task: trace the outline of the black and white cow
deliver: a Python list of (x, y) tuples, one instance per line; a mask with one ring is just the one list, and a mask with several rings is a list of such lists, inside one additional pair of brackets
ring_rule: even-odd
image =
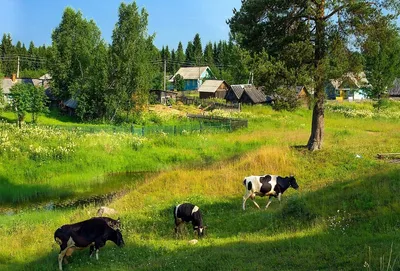
[(59, 269), (62, 270), (62, 262), (67, 263), (66, 256), (71, 256), (74, 250), (80, 250), (90, 246), (90, 257), (96, 249), (96, 259), (98, 260), (98, 250), (105, 245), (106, 241), (110, 240), (120, 247), (124, 245), (122, 235), (119, 229), (120, 224), (119, 220), (115, 220), (105, 217), (100, 218), (94, 218), (73, 224), (64, 225), (57, 229), (54, 234), (54, 239), (60, 246), (60, 252), (58, 257)]
[(174, 212), (175, 226), (175, 233), (178, 234), (178, 230), (180, 233), (182, 229), (181, 229), (185, 222), (192, 222), (193, 228), (193, 230), (198, 233), (196, 234), (201, 238), (204, 234), (205, 226), (203, 225), (203, 221), (201, 212), (199, 209), (199, 207), (194, 205), (190, 203), (184, 203), (178, 205), (174, 207), (173, 214)]
[(243, 210), (245, 210), (245, 204), (248, 198), (251, 198), (256, 207), (260, 209), (259, 205), (255, 201), (255, 195), (264, 196), (269, 196), (269, 200), (265, 208), (268, 208), (272, 200), (272, 197), (278, 197), (280, 203), (281, 199), (281, 196), (290, 186), (297, 190), (299, 187), (294, 176), (287, 177), (283, 177), (275, 175), (265, 175), (263, 176), (251, 176), (245, 177), (243, 183), (245, 187), (245, 194), (243, 197)]

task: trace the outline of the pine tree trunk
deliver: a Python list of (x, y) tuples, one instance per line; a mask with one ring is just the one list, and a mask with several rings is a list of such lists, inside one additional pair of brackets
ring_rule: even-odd
[(315, 65), (316, 69), (315, 80), (316, 84), (315, 93), (316, 102), (314, 106), (313, 113), (312, 122), (311, 133), (310, 137), (308, 141), (307, 148), (312, 151), (319, 150), (322, 148), (323, 139), (324, 135), (324, 103), (325, 95), (324, 91), (325, 75), (325, 67), (324, 63), (325, 51), (325, 26), (324, 15), (325, 1), (323, 0), (318, 4), (318, 19), (315, 21), (316, 25), (315, 54)]
[(308, 149), (312, 151), (319, 150), (322, 148), (323, 139), (324, 135), (324, 100), (323, 98), (321, 99), (317, 97), (317, 100), (314, 106), (313, 111), (312, 124), (311, 133), (307, 146)]

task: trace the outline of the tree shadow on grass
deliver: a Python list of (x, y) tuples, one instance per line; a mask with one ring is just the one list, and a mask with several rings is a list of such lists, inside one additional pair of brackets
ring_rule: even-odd
[(57, 198), (61, 196), (71, 196), (71, 193), (69, 191), (62, 189), (57, 189), (43, 185), (23, 184), (24, 185), (16, 184), (12, 183), (9, 179), (4, 176), (0, 175), (0, 205), (1, 203), (0, 212), (2, 208), (9, 208), (16, 209), (16, 207), (23, 207), (34, 202), (39, 203), (49, 199), (53, 197)]
[[(74, 253), (74, 260), (65, 270), (175, 270), (346, 270), (362, 270), (366, 261), (372, 270), (379, 269), (380, 260), (384, 256), (387, 264), (392, 243), (393, 254), (392, 259), (400, 256), (400, 235), (398, 229), (400, 218), (398, 195), (400, 191), (400, 177), (396, 168), (380, 174), (368, 174), (328, 185), (320, 190), (297, 195), (293, 194), (285, 195), (281, 206), (275, 201), (268, 210), (247, 209), (244, 213), (241, 209), (241, 200), (240, 196), (214, 203), (198, 201), (193, 203), (198, 204), (204, 215), (205, 224), (209, 225), (209, 233), (197, 244), (193, 246), (181, 241), (174, 241), (170, 234), (173, 228), (173, 206), (155, 212), (151, 219), (143, 219), (135, 226), (136, 221), (128, 221), (124, 235), (127, 247), (120, 249), (111, 244), (102, 249), (100, 253), (100, 260), (89, 259), (87, 250)], [(325, 227), (313, 228), (303, 216), (302, 208), (310, 209), (320, 219), (328, 219), (330, 215), (337, 215), (337, 210), (345, 210), (353, 216), (344, 230), (328, 223)], [(54, 248), (51, 252), (34, 262), (23, 264), (10, 264), (11, 268), (5, 270), (56, 270), (58, 249)], [(133, 241), (128, 235), (133, 229), (140, 237)], [(150, 222), (153, 228), (145, 230)], [(397, 262), (394, 270), (398, 270), (400, 266)], [(153, 245), (160, 239), (160, 246)], [(369, 248), (373, 253), (369, 257)]]
[[(325, 231), (321, 231), (316, 233), (305, 235), (275, 237), (273, 236), (256, 239), (228, 240), (204, 239), (194, 246), (182, 242), (180, 246), (169, 250), (170, 241), (161, 242), (159, 247), (149, 245), (144, 241), (140, 244), (133, 242), (126, 242), (126, 246), (120, 249), (110, 242), (100, 250), (98, 262), (95, 258), (89, 258), (88, 249), (74, 252), (69, 264), (63, 266), (65, 271), (72, 270), (220, 270), (298, 270), (302, 271), (317, 270), (362, 270), (366, 262), (371, 266), (373, 270), (377, 269), (382, 256), (386, 255), (386, 263), (393, 242), (393, 259), (399, 256), (400, 244), (400, 238), (387, 235), (377, 235), (372, 238), (361, 238), (357, 236), (345, 235), (333, 235)], [(33, 262), (18, 264), (10, 263), (5, 270), (36, 270), (40, 271), (57, 270), (57, 261), (58, 249), (52, 249), (52, 251)], [(370, 246), (373, 253), (370, 258), (368, 254)], [(398, 262), (394, 269), (400, 267)]]

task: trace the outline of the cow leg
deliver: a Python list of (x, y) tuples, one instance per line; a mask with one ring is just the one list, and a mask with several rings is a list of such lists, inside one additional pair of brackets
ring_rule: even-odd
[(260, 209), (259, 205), (256, 203), (255, 199), (256, 195), (254, 193), (250, 195), (250, 198), (254, 204), (258, 209)]
[(181, 228), (183, 223), (182, 219), (178, 218), (176, 218), (175, 221), (175, 232), (176, 238), (181, 232)]
[(270, 196), (267, 204), (265, 208), (266, 210), (268, 208), (272, 201), (272, 196)]
[(66, 256), (65, 255), (68, 249), (68, 247), (63, 250), (61, 251), (60, 252), (58, 256), (59, 270), (63, 271), (61, 270), (64, 270), (62, 268), (62, 264), (64, 260), (65, 260), (67, 264), (67, 260), (65, 258)]
[(65, 257), (65, 255), (69, 247), (68, 248), (67, 242), (64, 242), (60, 244), (60, 251), (58, 256), (59, 270), (62, 270), (62, 264)]
[(253, 193), (250, 191), (248, 191), (243, 197), (243, 205), (242, 207), (244, 211), (245, 209), (245, 205), (248, 198), (250, 197), (253, 202), (254, 203), (256, 207), (260, 209), (260, 208), (257, 203), (256, 203), (254, 199), (255, 199), (255, 197), (254, 193)]
[(278, 196), (279, 203), (281, 203), (281, 197), (282, 193), (279, 193)]
[(96, 260), (100, 259), (99, 258), (98, 253), (99, 253), (99, 249), (105, 245), (105, 242), (102, 240), (98, 240), (94, 242), (96, 243), (95, 244), (94, 247), (96, 251)]
[(90, 247), (89, 254), (91, 258), (93, 255), (94, 249), (94, 245), (91, 245)]

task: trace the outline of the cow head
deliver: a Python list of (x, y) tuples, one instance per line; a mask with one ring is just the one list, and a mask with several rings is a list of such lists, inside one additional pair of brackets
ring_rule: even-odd
[(195, 226), (194, 229), (197, 234), (199, 238), (203, 237), (205, 233), (206, 226)]
[(112, 236), (111, 241), (113, 241), (117, 246), (122, 247), (125, 245), (122, 235), (121, 231), (119, 229), (114, 231), (115, 234)]
[(289, 177), (289, 182), (290, 186), (297, 190), (299, 187), (299, 186), (296, 181), (295, 177), (292, 175)]
[(115, 230), (120, 230), (121, 228), (121, 222), (119, 217), (117, 220), (112, 220), (114, 219), (107, 220), (107, 222), (108, 226), (114, 229)]

